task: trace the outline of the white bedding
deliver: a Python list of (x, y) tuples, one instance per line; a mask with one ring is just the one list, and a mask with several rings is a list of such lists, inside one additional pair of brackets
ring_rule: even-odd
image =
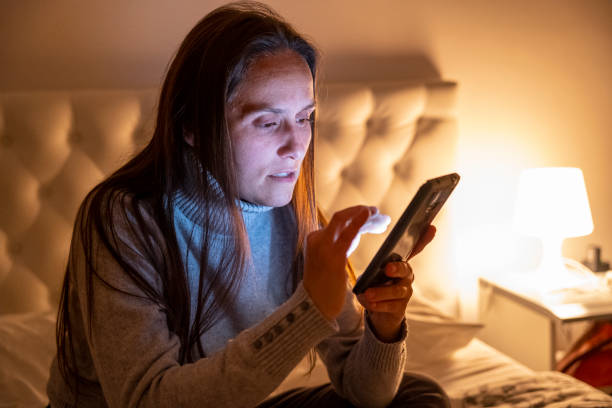
[[(491, 381), (502, 381), (517, 376), (532, 375), (533, 371), (504, 355), (477, 339), (473, 339), (468, 345), (462, 348), (449, 357), (434, 361), (419, 363), (410, 360), (406, 367), (406, 371), (422, 374), (436, 380), (445, 390), (449, 396), (453, 407), (463, 407), (462, 401), (464, 394), (476, 387), (481, 386)], [(319, 360), (311, 375), (307, 375), (308, 363), (303, 361), (274, 392), (278, 393), (299, 386), (315, 386), (325, 383), (329, 380), (324, 367)]]
[[(453, 408), (502, 407), (544, 407), (548, 408), (575, 407), (612, 407), (612, 399), (603, 393), (566, 375), (555, 372), (535, 372), (499, 352), (478, 339), (472, 339), (468, 345), (461, 348), (449, 357), (425, 363), (408, 362), (405, 370), (433, 378), (442, 386), (449, 396)], [(324, 366), (319, 361), (310, 376), (306, 375), (307, 365), (304, 360), (280, 386), (275, 393), (299, 386), (315, 386), (328, 381)]]
[(533, 371), (494, 349), (478, 339), (473, 339), (468, 345), (460, 349), (449, 358), (426, 364), (417, 364), (409, 362), (407, 366), (408, 371), (422, 373), (436, 379), (446, 391), (454, 402), (461, 397), (468, 390), (491, 381), (498, 381), (517, 376), (533, 374)]
[(55, 315), (51, 313), (29, 313), (25, 314), (4, 315), (0, 316), (0, 408), (29, 407), (44, 407), (48, 402), (46, 391), (46, 384), (49, 373), (49, 367), (55, 352)]
[(473, 339), (467, 346), (460, 349), (449, 359), (424, 366), (416, 366), (408, 367), (409, 370), (423, 373), (436, 379), (446, 391), (451, 399), (452, 407), (471, 408), (489, 407), (493, 408), (512, 407), (526, 408), (535, 407), (558, 408), (599, 407), (612, 407), (612, 398), (586, 384), (559, 372), (535, 372), (499, 352), (478, 339)]
[[(472, 339), (468, 344), (442, 358), (435, 359), (432, 354), (426, 355), (419, 361), (411, 358), (405, 370), (426, 375), (437, 380), (450, 396), (453, 407), (473, 407), (486, 406), (492, 399), (478, 399), (478, 396), (492, 395), (493, 400), (500, 401), (499, 392), (514, 384), (536, 381), (542, 381), (549, 390), (549, 395), (553, 395), (555, 388), (566, 382), (565, 388), (571, 387), (586, 396), (598, 401), (594, 403), (585, 402), (575, 403), (571, 407), (612, 407), (612, 398), (582, 383), (558, 373), (536, 373), (499, 352), (477, 339)], [(55, 352), (55, 315), (48, 312), (0, 316), (0, 408), (11, 407), (44, 407), (48, 402), (45, 389), (49, 366)], [(310, 376), (306, 374), (308, 366), (304, 360), (286, 379), (277, 389), (275, 393), (299, 386), (313, 386), (329, 381), (324, 367), (319, 360)], [(548, 408), (571, 406), (552, 403), (544, 406)], [(541, 394), (533, 395), (529, 398), (541, 398)], [(474, 405), (467, 405), (465, 401), (473, 401)], [(554, 376), (562, 376), (560, 383)], [(461, 329), (455, 328), (457, 334), (461, 334)], [(494, 406), (513, 406), (499, 404)], [(415, 302), (418, 310), (419, 303)]]
[(533, 374), (531, 370), (512, 359), (502, 354), (478, 339), (473, 339), (467, 346), (462, 348), (449, 358), (426, 365), (418, 365), (409, 363), (407, 370), (424, 374), (436, 379), (449, 395), (453, 407), (461, 407), (464, 394), (470, 390), (492, 381), (500, 381), (517, 376)]
[(464, 394), (462, 408), (500, 408), (504, 407), (529, 408), (535, 407), (562, 408), (590, 407), (595, 408), (612, 406), (612, 399), (607, 395), (563, 373), (550, 371), (493, 381), (479, 387), (475, 387)]

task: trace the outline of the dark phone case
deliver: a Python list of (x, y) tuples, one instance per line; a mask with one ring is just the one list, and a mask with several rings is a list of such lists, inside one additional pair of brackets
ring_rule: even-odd
[[(391, 279), (384, 274), (384, 267), (389, 262), (394, 262), (408, 259), (414, 247), (433, 220), (456, 186), (461, 177), (456, 173), (446, 175), (428, 180), (421, 186), (386, 239), (381, 246), (366, 269), (357, 281), (353, 289), (354, 294), (361, 294), (369, 287), (382, 285)], [(404, 240), (400, 243), (402, 236)]]

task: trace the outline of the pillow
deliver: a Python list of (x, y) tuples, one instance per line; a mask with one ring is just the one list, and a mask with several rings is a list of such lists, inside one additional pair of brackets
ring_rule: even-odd
[(44, 406), (48, 404), (46, 388), (51, 362), (55, 354), (55, 314), (50, 312), (42, 313), (35, 313), (4, 315), (0, 316), (0, 407)]
[(408, 336), (406, 340), (407, 350), (407, 366), (421, 364), (445, 359), (451, 357), (455, 352), (468, 344), (483, 326), (479, 323), (462, 322), (442, 313), (434, 306), (422, 297), (417, 295), (411, 298), (405, 314), (408, 326)]

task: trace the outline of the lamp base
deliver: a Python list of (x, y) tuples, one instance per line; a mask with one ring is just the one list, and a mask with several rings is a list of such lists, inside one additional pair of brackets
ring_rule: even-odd
[[(535, 272), (536, 280), (540, 282), (539, 291), (543, 291), (547, 292), (574, 287), (584, 282), (586, 267), (581, 271), (575, 269), (577, 263), (562, 256), (562, 248), (563, 238), (552, 236), (541, 237), (542, 247), (542, 257), (539, 265)], [(568, 265), (574, 266), (569, 269)]]

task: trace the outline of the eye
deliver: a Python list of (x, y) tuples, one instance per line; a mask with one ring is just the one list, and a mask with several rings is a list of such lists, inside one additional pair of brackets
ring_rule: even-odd
[(299, 117), (297, 119), (297, 123), (301, 125), (305, 125), (307, 124), (312, 125), (312, 124), (314, 121), (314, 111), (307, 116)]
[(256, 127), (267, 129), (271, 129), (276, 127), (280, 124), (280, 120), (276, 117), (274, 116), (266, 115), (258, 118), (253, 122)]

